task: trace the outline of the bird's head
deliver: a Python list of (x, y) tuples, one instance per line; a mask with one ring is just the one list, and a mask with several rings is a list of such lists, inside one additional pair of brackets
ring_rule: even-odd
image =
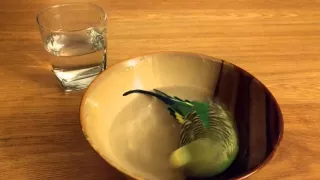
[(203, 138), (205, 139), (199, 139), (179, 148), (172, 153), (170, 157), (170, 162), (173, 167), (184, 170), (189, 174), (193, 176), (206, 177), (210, 177), (222, 172), (230, 165), (229, 159), (225, 163), (218, 160), (219, 155), (221, 155), (221, 147), (219, 145), (215, 144), (209, 139)]
[(214, 150), (215, 146), (210, 139), (206, 138), (202, 138), (204, 139), (199, 139), (194, 141), (179, 148), (172, 153), (170, 157), (170, 161), (171, 165), (175, 168), (185, 168), (187, 169), (193, 166), (197, 166), (199, 162), (200, 163), (204, 164), (209, 163), (213, 163), (208, 161), (208, 160), (213, 159), (210, 157), (214, 157), (217, 155), (218, 151)]

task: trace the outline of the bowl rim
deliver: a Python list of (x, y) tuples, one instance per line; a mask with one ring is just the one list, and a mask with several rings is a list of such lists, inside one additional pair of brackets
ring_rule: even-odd
[(277, 141), (269, 155), (259, 165), (252, 169), (235, 177), (232, 178), (232, 180), (241, 180), (245, 179), (254, 174), (260, 170), (265, 166), (272, 160), (280, 145), (282, 141), (284, 132), (284, 124), (283, 115), (280, 106), (278, 102), (269, 89), (258, 79), (250, 73), (244, 69), (228, 61), (215, 57), (199, 53), (194, 52), (178, 51), (157, 51), (159, 52), (144, 53), (142, 55), (124, 59), (109, 66), (92, 81), (88, 87), (84, 91), (84, 93), (81, 99), (79, 110), (80, 112), (80, 123), (82, 132), (86, 139), (89, 143), (92, 148), (109, 164), (124, 175), (130, 178), (137, 180), (147, 180), (147, 179), (131, 173), (123, 168), (118, 166), (112, 161), (108, 158), (103, 155), (95, 147), (93, 143), (88, 136), (85, 131), (85, 127), (83, 110), (84, 106), (85, 99), (90, 95), (88, 95), (97, 82), (101, 79), (102, 75), (107, 73), (110, 69), (118, 66), (123, 65), (130, 61), (134, 59), (141, 59), (142, 57), (151, 56), (162, 54), (170, 54), (195, 55), (205, 57), (210, 61), (219, 61), (226, 62), (232, 65), (246, 73), (253, 78), (259, 83), (261, 84), (265, 91), (269, 96), (269, 97), (275, 104), (276, 109), (278, 113), (278, 116), (280, 124), (279, 129), (280, 129), (279, 134)]

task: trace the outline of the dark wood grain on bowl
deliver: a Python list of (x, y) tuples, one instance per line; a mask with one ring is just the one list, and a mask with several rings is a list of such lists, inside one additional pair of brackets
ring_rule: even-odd
[(255, 172), (264, 166), (272, 156), (279, 141), (282, 135), (281, 130), (283, 123), (279, 108), (274, 98), (264, 85), (247, 72), (240, 68), (226, 62), (222, 62), (218, 83), (214, 91), (214, 98), (217, 99), (229, 108), (233, 115), (236, 121), (239, 133), (239, 152), (233, 164), (223, 173), (214, 177), (208, 178), (187, 178), (190, 180), (214, 180), (237, 179), (243, 179)]

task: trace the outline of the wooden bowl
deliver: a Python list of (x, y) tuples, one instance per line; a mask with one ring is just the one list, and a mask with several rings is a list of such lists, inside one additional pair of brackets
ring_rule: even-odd
[(238, 125), (240, 144), (240, 151), (234, 163), (222, 174), (208, 179), (243, 179), (249, 176), (267, 164), (275, 152), (283, 136), (283, 121), (281, 111), (275, 99), (267, 88), (249, 73), (238, 67), (225, 61), (199, 54), (180, 52), (164, 52), (139, 57), (121, 62), (109, 67), (95, 79), (86, 91), (81, 102), (80, 113), (81, 124), (84, 134), (91, 145), (101, 156), (106, 161), (131, 179), (166, 180), (173, 180), (186, 179), (180, 171), (171, 169), (168, 161), (170, 153), (178, 147), (179, 135), (179, 125), (169, 114), (164, 104), (149, 96), (138, 95), (122, 96), (124, 92), (133, 89), (151, 90), (156, 88), (172, 95), (191, 100), (205, 100), (217, 98), (225, 104), (233, 114)]

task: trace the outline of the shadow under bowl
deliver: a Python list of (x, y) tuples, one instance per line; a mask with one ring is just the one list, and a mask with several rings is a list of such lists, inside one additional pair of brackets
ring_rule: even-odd
[(191, 100), (209, 101), (213, 99), (219, 99), (230, 111), (233, 115), (237, 124), (239, 135), (240, 150), (235, 160), (229, 168), (220, 175), (206, 179), (211, 180), (234, 179), (243, 179), (251, 175), (268, 163), (273, 156), (283, 136), (283, 120), (279, 106), (272, 94), (260, 81), (244, 70), (228, 62), (204, 55), (184, 52), (164, 52), (142, 56), (121, 62), (110, 67), (98, 76), (90, 85), (82, 99), (80, 110), (80, 118), (83, 131), (91, 146), (110, 164), (132, 179), (146, 179), (150, 180), (159, 179), (169, 180), (190, 179), (197, 179), (184, 177), (183, 173), (178, 170), (171, 169), (168, 161), (170, 153), (178, 147), (179, 137), (179, 125), (169, 114), (164, 104), (151, 97), (141, 95), (121, 96), (125, 92), (132, 89), (151, 90), (155, 88), (161, 90), (170, 95)]

